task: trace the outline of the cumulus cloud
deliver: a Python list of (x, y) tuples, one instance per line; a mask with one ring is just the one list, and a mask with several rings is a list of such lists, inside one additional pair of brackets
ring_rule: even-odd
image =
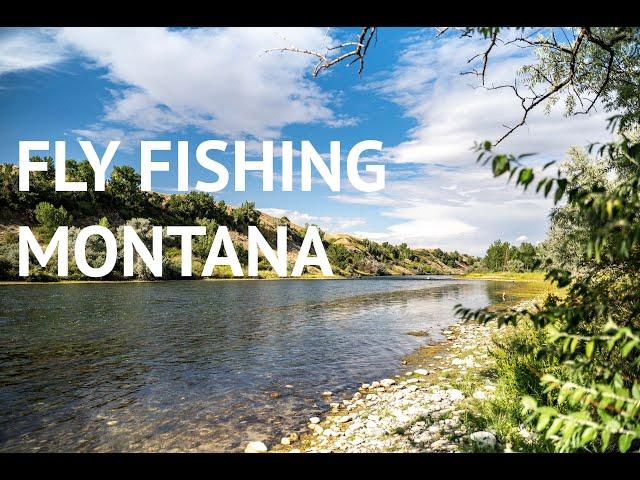
[[(345, 92), (327, 91), (308, 77), (313, 58), (304, 55), (264, 53), (265, 49), (294, 44), (302, 48), (317, 49), (330, 42), (323, 29), (225, 28), (197, 29), (144, 28), (134, 29), (71, 28), (56, 30), (6, 30), (0, 33), (0, 75), (16, 71), (56, 67), (74, 55), (114, 83), (102, 117), (88, 125), (78, 125), (75, 135), (102, 143), (114, 139), (123, 140), (122, 149), (132, 150), (140, 139), (190, 128), (230, 139), (246, 138), (248, 153), (259, 153), (261, 140), (278, 140), (285, 126), (299, 124), (341, 128), (358, 124), (359, 118), (337, 113)], [(471, 148), (476, 140), (496, 139), (505, 132), (503, 125), (518, 122), (522, 113), (518, 102), (509, 91), (489, 91), (471, 86), (477, 79), (459, 73), (470, 68), (466, 61), (485, 46), (469, 39), (446, 38), (437, 40), (420, 34), (408, 36), (399, 58), (385, 71), (369, 79), (362, 88), (401, 107), (402, 114), (414, 122), (403, 141), (389, 147), (385, 141), (384, 159), (388, 162), (385, 191), (365, 195), (345, 185), (340, 194), (329, 194), (329, 200), (349, 206), (356, 214), (342, 218), (315, 216), (292, 210), (280, 211), (297, 223), (317, 223), (326, 229), (359, 232), (373, 238), (424, 247), (439, 247), (481, 254), (496, 237), (506, 240), (522, 237), (534, 242), (543, 239), (551, 202), (506, 185), (504, 179), (493, 179), (487, 168), (477, 165)], [(519, 130), (500, 146), (504, 152), (540, 152), (538, 163), (562, 157), (568, 146), (606, 139), (605, 112), (566, 119), (558, 107), (548, 117), (540, 110), (530, 116), (526, 127)], [(510, 83), (519, 67), (528, 61), (526, 51), (499, 48), (489, 67), (488, 84)], [(357, 211), (358, 207), (377, 207), (386, 228), (370, 227)]]
[(247, 136), (262, 139), (278, 138), (282, 128), (291, 124), (307, 124), (317, 122), (336, 126), (351, 125), (357, 120), (333, 114), (330, 103), (331, 97), (307, 76), (313, 58), (303, 55), (265, 53), (265, 49), (293, 44), (301, 48), (318, 49), (327, 41), (324, 30), (317, 28), (217, 28), (176, 30), (164, 28), (65, 28), (56, 33), (57, 43), (74, 50), (90, 60), (94, 66), (106, 69), (108, 78), (121, 88), (114, 90), (111, 103), (107, 105), (104, 121), (125, 124), (131, 128), (154, 132), (175, 131), (192, 126), (202, 131), (232, 138)]
[(111, 141), (120, 141), (119, 150), (130, 153), (135, 151), (141, 141), (154, 137), (152, 134), (146, 131), (126, 131), (121, 128), (106, 127), (98, 124), (90, 125), (85, 128), (73, 130), (73, 133), (77, 136), (77, 140), (90, 140), (102, 145), (106, 145)]

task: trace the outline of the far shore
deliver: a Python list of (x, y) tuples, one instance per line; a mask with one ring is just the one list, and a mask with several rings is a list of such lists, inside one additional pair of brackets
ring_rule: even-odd
[(51, 285), (74, 284), (108, 284), (131, 283), (146, 283), (200, 281), (212, 282), (229, 281), (255, 281), (318, 280), (356, 280), (374, 278), (385, 278), (428, 277), (437, 276), (465, 280), (480, 280), (541, 283), (545, 281), (545, 272), (472, 272), (461, 274), (436, 273), (411, 275), (374, 275), (348, 276), (336, 275), (329, 277), (311, 275), (298, 277), (222, 277), (211, 277), (176, 279), (165, 279), (143, 280), (139, 279), (123, 280), (69, 280), (45, 281), (13, 280), (6, 280), (0, 281), (0, 286), (5, 285)]
[(525, 272), (510, 272), (469, 272), (460, 276), (460, 278), (467, 279), (489, 280), (506, 281), (531, 282), (541, 282), (545, 281), (546, 273), (541, 271)]
[(386, 278), (429, 277), (433, 276), (446, 277), (461, 279), (465, 279), (465, 275), (438, 273), (433, 274), (415, 275), (377, 275), (347, 276), (335, 275), (331, 277), (315, 276), (287, 277), (228, 277), (222, 278), (210, 277), (196, 278), (174, 279), (165, 279), (143, 280), (139, 279), (123, 280), (68, 280), (46, 281), (12, 280), (8, 280), (0, 281), (0, 286), (5, 285), (53, 285), (76, 284), (108, 284), (131, 283), (153, 283), (176, 282), (196, 282), (204, 281), (209, 282), (232, 281), (285, 281), (290, 280), (294, 281), (305, 280), (358, 280), (374, 278)]

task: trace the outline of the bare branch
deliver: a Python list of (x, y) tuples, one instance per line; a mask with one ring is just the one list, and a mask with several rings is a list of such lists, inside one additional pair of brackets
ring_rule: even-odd
[(489, 37), (490, 37), (490, 43), (488, 47), (484, 53), (476, 55), (468, 60), (467, 63), (470, 63), (481, 56), (482, 56), (483, 60), (482, 67), (481, 71), (474, 70), (466, 72), (462, 72), (463, 75), (469, 74), (473, 74), (481, 77), (482, 85), (486, 85), (485, 84), (486, 71), (489, 59), (489, 56), (493, 48), (495, 47), (498, 40), (498, 31), (494, 30)]
[[(372, 40), (377, 34), (376, 27), (363, 27), (356, 41), (345, 42), (325, 49), (325, 52), (321, 52), (305, 49), (298, 48), (294, 46), (268, 49), (264, 53), (277, 52), (290, 52), (308, 55), (315, 57), (319, 60), (312, 73), (314, 79), (324, 70), (326, 70), (339, 63), (349, 60), (347, 67), (355, 63), (359, 63), (358, 74), (361, 75), (364, 68), (365, 58)], [(336, 56), (331, 57), (330, 52), (341, 51), (350, 48), (349, 50)]]
[[(526, 123), (529, 113), (543, 103), (551, 99), (565, 88), (570, 88), (583, 110), (574, 114), (587, 114), (592, 111), (610, 83), (615, 67), (616, 56), (614, 46), (619, 43), (629, 39), (631, 35), (627, 29), (620, 29), (613, 37), (606, 39), (599, 37), (588, 27), (580, 27), (571, 41), (563, 28), (562, 33), (566, 39), (566, 43), (559, 42), (553, 30), (548, 37), (533, 39), (533, 34), (527, 35), (522, 35), (503, 43), (507, 45), (513, 45), (523, 48), (542, 48), (550, 50), (565, 58), (567, 67), (566, 74), (558, 78), (552, 78), (536, 66), (529, 67), (546, 86), (544, 92), (536, 92), (531, 86), (527, 87), (531, 95), (527, 97), (519, 91), (517, 85), (500, 85), (487, 88), (489, 90), (494, 90), (506, 88), (512, 90), (520, 102), (523, 113), (519, 122), (513, 126), (507, 128), (507, 132), (494, 143), (497, 145)], [(582, 89), (581, 84), (585, 77), (584, 70), (584, 63), (590, 61), (581, 58), (581, 51), (587, 43), (596, 45), (606, 52), (606, 59), (595, 59), (604, 70), (604, 77), (594, 96), (588, 98), (580, 93)], [(482, 69), (469, 71), (461, 74), (474, 74), (481, 77), (484, 86), (489, 57), (499, 40), (494, 31), (490, 35), (484, 34), (489, 40), (488, 48), (483, 52), (476, 55), (468, 60), (468, 64), (482, 57)], [(580, 60), (582, 72), (578, 71), (578, 64)]]
[[(461, 38), (472, 37), (479, 32), (489, 43), (485, 50), (469, 59), (468, 64), (482, 58), (482, 67), (460, 73), (464, 75), (472, 74), (481, 78), (481, 89), (494, 90), (506, 88), (512, 90), (521, 103), (522, 116), (517, 124), (507, 128), (506, 133), (496, 141), (496, 146), (526, 123), (529, 113), (546, 101), (555, 101), (562, 91), (568, 91), (583, 110), (572, 114), (586, 114), (592, 111), (600, 99), (605, 95), (612, 79), (636, 87), (636, 78), (626, 70), (625, 65), (619, 65), (619, 57), (616, 53), (616, 45), (634, 38), (633, 28), (625, 27), (615, 29), (613, 35), (603, 35), (589, 27), (581, 27), (570, 30), (570, 36), (564, 28), (560, 30), (564, 40), (558, 41), (554, 29), (545, 37), (539, 37), (540, 28), (527, 32), (522, 28), (523, 34), (506, 41), (499, 38), (500, 29), (495, 27), (448, 27), (437, 29), (437, 38), (450, 31), (457, 31)], [(533, 84), (526, 86), (527, 94), (519, 92), (517, 84), (485, 87), (487, 73), (491, 56), (499, 44), (525, 48), (544, 49), (550, 52), (558, 67), (558, 71), (549, 71), (536, 65), (526, 66), (526, 73), (533, 74)], [(313, 77), (339, 63), (345, 62), (347, 66), (359, 63), (358, 74), (362, 75), (366, 56), (373, 39), (377, 37), (377, 27), (363, 27), (355, 41), (350, 41), (326, 48), (321, 52), (297, 48), (293, 46), (270, 49), (265, 52), (286, 51), (313, 56), (319, 60), (313, 71)], [(589, 82), (589, 74), (596, 68), (602, 72), (602, 80), (598, 88), (585, 87), (585, 79)], [(586, 45), (597, 46), (602, 52), (585, 51)]]

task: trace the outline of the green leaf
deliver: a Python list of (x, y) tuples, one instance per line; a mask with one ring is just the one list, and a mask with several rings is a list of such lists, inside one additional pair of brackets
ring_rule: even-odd
[(582, 434), (581, 439), (583, 445), (591, 442), (594, 440), (598, 433), (596, 429), (592, 427), (589, 427), (584, 430)]
[(632, 387), (632, 395), (634, 399), (640, 399), (640, 384), (639, 384), (635, 382), (634, 383)]
[(583, 396), (584, 392), (580, 390), (576, 389), (574, 391), (570, 397), (570, 403), (574, 405), (578, 403)]
[(539, 418), (536, 426), (536, 430), (539, 432), (543, 430), (549, 423), (552, 417), (548, 414), (541, 414)]
[(606, 451), (607, 448), (609, 444), (610, 440), (611, 433), (607, 430), (606, 429), (601, 431), (601, 448), (602, 452)]
[(518, 182), (524, 185), (525, 185), (525, 190), (528, 185), (534, 178), (533, 170), (530, 168), (525, 168), (521, 170), (518, 178)]
[(595, 341), (594, 340), (590, 340), (585, 346), (585, 353), (588, 359), (592, 357), (595, 345)]
[(567, 186), (567, 180), (565, 179), (558, 179), (557, 181), (556, 179), (557, 187), (557, 188), (554, 195), (554, 199), (555, 203), (559, 202), (562, 197), (563, 196)]
[(634, 436), (631, 434), (624, 434), (619, 436), (618, 441), (618, 447), (620, 451), (620, 452), (624, 453), (628, 451), (631, 446)]
[(496, 155), (493, 159), (492, 164), (492, 168), (494, 176), (499, 176), (509, 170), (509, 158), (505, 155)]
[(555, 418), (550, 427), (546, 432), (545, 436), (548, 440), (550, 438), (558, 432), (562, 426), (563, 422), (560, 418)]
[(623, 358), (628, 356), (631, 351), (638, 343), (636, 340), (630, 340), (622, 347), (621, 352)]
[(573, 353), (574, 353), (578, 345), (579, 341), (579, 339), (577, 338), (573, 338), (571, 341), (570, 348), (570, 352)]
[(547, 197), (553, 185), (553, 180), (550, 179), (546, 185), (545, 186), (544, 192), (544, 196)]

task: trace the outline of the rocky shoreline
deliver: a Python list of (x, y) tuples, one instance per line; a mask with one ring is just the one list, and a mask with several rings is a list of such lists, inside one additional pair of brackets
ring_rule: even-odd
[(311, 452), (449, 452), (472, 451), (504, 451), (510, 447), (500, 445), (492, 431), (470, 431), (464, 421), (464, 415), (468, 402), (489, 400), (495, 390), (492, 380), (481, 373), (491, 366), (489, 351), (497, 328), (493, 325), (455, 324), (443, 333), (447, 339), (413, 355), (404, 362), (410, 367), (418, 367), (404, 374), (362, 385), (352, 397), (331, 404), (331, 410), (322, 417), (313, 417), (309, 419), (306, 431), (302, 434), (294, 433), (282, 438), (281, 443), (269, 449), (260, 442), (249, 442), (245, 452), (286, 452), (290, 453)]
[[(512, 452), (512, 444), (499, 442), (495, 432), (475, 429), (469, 420), (475, 408), (492, 399), (496, 391), (495, 378), (492, 374), (493, 358), (490, 354), (495, 338), (514, 327), (504, 327), (499, 330), (495, 324), (470, 323), (455, 324), (443, 331), (445, 340), (434, 345), (426, 346), (406, 358), (403, 364), (412, 369), (401, 375), (364, 384), (349, 398), (331, 404), (331, 410), (321, 417), (311, 417), (303, 433), (292, 433), (282, 438), (279, 444), (268, 448), (263, 442), (248, 442), (246, 453), (270, 452), (279, 453), (334, 453), (449, 452)], [(535, 434), (521, 425), (519, 435), (527, 444), (535, 439)], [(537, 297), (519, 302), (514, 309), (534, 308)], [(332, 396), (331, 392), (324, 392), (324, 396)]]

